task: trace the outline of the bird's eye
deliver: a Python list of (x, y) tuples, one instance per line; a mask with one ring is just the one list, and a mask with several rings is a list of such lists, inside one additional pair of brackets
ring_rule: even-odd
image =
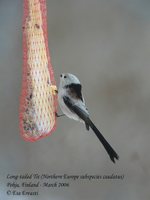
[(64, 78), (67, 78), (67, 76), (64, 76)]
[(62, 74), (59, 76), (62, 77)]

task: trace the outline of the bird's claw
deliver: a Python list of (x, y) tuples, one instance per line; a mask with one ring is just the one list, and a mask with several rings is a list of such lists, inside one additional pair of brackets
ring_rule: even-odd
[(63, 116), (65, 116), (65, 114), (63, 114), (59, 115), (56, 111), (55, 114), (57, 118)]

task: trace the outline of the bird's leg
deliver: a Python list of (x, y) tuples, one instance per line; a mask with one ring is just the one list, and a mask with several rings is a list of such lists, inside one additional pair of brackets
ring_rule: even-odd
[(63, 116), (65, 116), (65, 114), (63, 114), (59, 115), (56, 111), (55, 114), (57, 118)]

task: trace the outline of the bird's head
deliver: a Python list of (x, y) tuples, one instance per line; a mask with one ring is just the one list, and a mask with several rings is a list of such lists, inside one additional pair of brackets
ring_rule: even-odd
[(76, 84), (80, 84), (80, 82), (78, 78), (74, 75), (69, 73), (62, 73), (60, 76), (60, 83), (59, 87), (63, 88), (64, 87), (73, 83)]

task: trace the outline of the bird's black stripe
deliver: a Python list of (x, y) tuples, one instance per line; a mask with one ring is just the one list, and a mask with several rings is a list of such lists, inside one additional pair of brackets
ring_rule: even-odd
[(81, 99), (79, 100), (83, 101), (83, 99), (81, 91), (82, 87), (81, 84), (78, 84), (73, 83), (66, 85), (65, 88), (69, 88), (70, 90), (70, 95), (75, 97), (76, 98)]

